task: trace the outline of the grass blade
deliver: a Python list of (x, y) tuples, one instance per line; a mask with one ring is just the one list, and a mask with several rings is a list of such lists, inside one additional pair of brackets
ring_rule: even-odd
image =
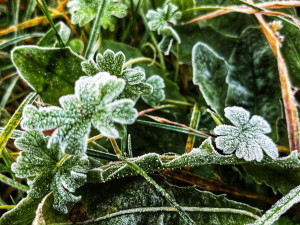
[(27, 192), (29, 189), (29, 187), (19, 183), (19, 182), (16, 181), (11, 179), (11, 178), (4, 176), (6, 175), (0, 174), (0, 181), (1, 181), (11, 186), (23, 191)]
[(7, 124), (2, 131), (0, 135), (0, 156), (2, 152), (2, 151), (6, 144), (9, 139), (13, 133), (14, 129), (17, 127), (20, 122), (22, 115), (23, 110), (26, 105), (32, 103), (37, 95), (35, 92), (33, 92), (29, 94), (16, 111)]
[(18, 42), (25, 40), (29, 38), (37, 37), (41, 37), (44, 36), (44, 33), (34, 33), (32, 34), (26, 34), (10, 39), (6, 41), (1, 42), (0, 47), (0, 49), (2, 49)]
[(97, 38), (101, 28), (102, 23), (102, 19), (104, 15), (106, 5), (108, 0), (103, 0), (99, 5), (96, 18), (93, 26), (89, 40), (85, 54), (84, 58), (89, 58), (92, 53), (92, 50), (94, 46), (97, 41)]

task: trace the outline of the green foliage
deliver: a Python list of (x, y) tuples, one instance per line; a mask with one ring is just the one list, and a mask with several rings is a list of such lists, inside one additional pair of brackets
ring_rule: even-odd
[(73, 93), (75, 81), (84, 74), (80, 64), (83, 60), (83, 58), (77, 55), (69, 48), (49, 48), (33, 46), (21, 46), (15, 48), (12, 52), (12, 59), (21, 77), (28, 82), (28, 83), (42, 98), (46, 102), (50, 104), (56, 105), (58, 104), (58, 100), (61, 96)]
[(159, 105), (161, 101), (165, 99), (165, 90), (164, 92), (165, 85), (164, 81), (161, 77), (157, 75), (153, 75), (146, 80), (146, 83), (150, 84), (153, 88), (153, 89), (152, 93), (147, 95), (143, 95), (142, 98), (145, 102), (151, 106), (155, 107), (155, 106)]
[(272, 132), (270, 126), (262, 117), (255, 115), (250, 118), (250, 113), (242, 108), (240, 107), (228, 107), (224, 109), (225, 113), (225, 117), (231, 121), (234, 126), (228, 125), (220, 125), (215, 128), (214, 133), (220, 136), (215, 139), (217, 148), (221, 149), (226, 154), (231, 154), (235, 152), (236, 157), (245, 159), (247, 161), (253, 161), (251, 160), (261, 161), (263, 158), (263, 150), (270, 158), (275, 159), (279, 156), (276, 146), (271, 139), (264, 134)]
[(122, 128), (121, 124), (132, 124), (137, 116), (137, 111), (133, 107), (133, 102), (128, 99), (115, 100), (124, 89), (125, 83), (123, 79), (120, 79), (105, 72), (101, 72), (96, 75), (89, 77), (82, 77), (75, 83), (75, 94), (64, 96), (60, 98), (60, 104), (62, 108), (54, 107), (46, 107), (38, 110), (33, 106), (28, 106), (24, 111), (23, 115), (22, 128), (27, 129), (47, 130), (57, 128), (51, 137), (50, 144), (59, 144), (60, 148), (66, 153), (71, 154), (81, 154), (85, 153), (87, 145), (87, 141), (90, 131), (92, 125), (100, 131), (104, 136), (115, 138), (119, 138)]
[(87, 173), (89, 168), (89, 162), (86, 156), (82, 156), (73, 155), (65, 157), (57, 145), (51, 145), (47, 147), (48, 143), (48, 138), (45, 138), (43, 134), (38, 131), (32, 130), (24, 133), (21, 138), (19, 138), (15, 141), (15, 145), (22, 150), (22, 154), (18, 157), (17, 162), (12, 165), (12, 169), (18, 178), (27, 178), (30, 186), (29, 195), (39, 199), (47, 194), (51, 191), (53, 191), (54, 197), (54, 202), (53, 207), (60, 212), (67, 213), (68, 211), (67, 207), (75, 203), (80, 200), (80, 196), (76, 196), (71, 193), (81, 186), (86, 182), (86, 177), (85, 173)]
[[(127, 180), (125, 184), (122, 180), (108, 183), (110, 187), (109, 190), (100, 192), (104, 188), (104, 184), (89, 184), (80, 189), (79, 193), (83, 196), (83, 205), (78, 205), (73, 208), (68, 217), (60, 216), (50, 216), (55, 214), (51, 208), (53, 200), (53, 196), (47, 196), (39, 207), (41, 214), (35, 221), (44, 221), (47, 223), (72, 223), (88, 221), (98, 224), (123, 224), (125, 225), (147, 223), (145, 224), (153, 224), (159, 221), (163, 224), (186, 224), (182, 218), (177, 214), (174, 208), (169, 206), (168, 202), (164, 198), (157, 190), (142, 178), (133, 178)], [(207, 221), (215, 221), (215, 224), (233, 224), (250, 223), (254, 221), (260, 214), (259, 210), (244, 204), (229, 200), (223, 195), (218, 195), (205, 191), (198, 190), (192, 187), (184, 188), (172, 185), (160, 177), (154, 177), (157, 183), (163, 187), (170, 195), (174, 196), (176, 200), (197, 224), (201, 224)], [(188, 200), (192, 197), (193, 201)]]
[(107, 72), (120, 78), (124, 79), (126, 83), (123, 91), (118, 98), (128, 98), (134, 101), (138, 99), (140, 95), (147, 95), (151, 94), (153, 89), (151, 85), (145, 82), (146, 77), (145, 72), (142, 68), (138, 67), (131, 69), (123, 69), (125, 61), (125, 55), (121, 52), (114, 53), (114, 52), (110, 50), (106, 50), (103, 54), (97, 54), (96, 61), (95, 63), (92, 59), (82, 62), (82, 67), (84, 72), (88, 75), (94, 75), (99, 72)]
[[(86, 0), (71, 0), (68, 2), (68, 6), (71, 14), (72, 20), (71, 20), (73, 24), (77, 24), (82, 27), (83, 26), (88, 23), (96, 17), (97, 11), (99, 4), (101, 4), (103, 0), (102, 1)], [(109, 28), (110, 31), (114, 31), (117, 17), (118, 18), (122, 18), (126, 16), (127, 12), (127, 8), (125, 4), (120, 0), (108, 0), (108, 2), (104, 12), (102, 23), (103, 28), (105, 29)]]

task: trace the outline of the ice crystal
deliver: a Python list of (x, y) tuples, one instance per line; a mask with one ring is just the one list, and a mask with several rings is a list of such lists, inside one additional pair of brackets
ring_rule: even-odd
[(151, 10), (149, 10), (146, 16), (148, 20), (148, 25), (150, 30), (159, 32), (158, 33), (158, 34), (162, 34), (163, 38), (159, 45), (159, 46), (163, 52), (164, 51), (166, 55), (168, 55), (174, 39), (179, 43), (181, 42), (179, 35), (177, 33), (170, 25), (176, 25), (178, 20), (181, 18), (181, 12), (179, 11), (177, 6), (173, 4), (168, 2), (162, 7), (164, 8), (158, 8), (157, 11)]
[(143, 69), (139, 67), (127, 69), (123, 70), (123, 66), (125, 62), (125, 55), (121, 52), (114, 53), (114, 52), (110, 50), (106, 50), (103, 54), (97, 54), (95, 63), (92, 59), (82, 62), (82, 67), (84, 72), (88, 75), (93, 75), (99, 72), (109, 72), (109, 73), (125, 80), (126, 84), (124, 89), (122, 93), (120, 94), (119, 98), (128, 98), (136, 101), (140, 95), (149, 95), (152, 91), (152, 86), (149, 84), (144, 82), (146, 78), (145, 73)]
[(88, 77), (81, 77), (75, 84), (75, 94), (61, 97), (59, 101), (62, 108), (56, 107), (46, 107), (38, 109), (33, 106), (28, 106), (24, 109), (23, 118), (21, 125), (23, 129), (28, 129), (47, 130), (57, 128), (52, 135), (49, 141), (49, 145), (54, 144), (59, 144), (61, 148), (65, 153), (72, 154), (83, 154), (86, 149), (88, 136), (92, 125), (96, 128), (105, 136), (114, 138), (118, 138), (120, 133), (120, 124), (132, 124), (135, 120), (137, 116), (137, 110), (133, 108), (134, 102), (129, 99), (124, 99), (114, 100), (121, 94), (124, 89), (125, 84), (124, 80), (111, 75), (105, 72), (100, 72), (94, 76)]
[(152, 85), (153, 89), (153, 91), (151, 94), (142, 96), (142, 98), (145, 102), (153, 107), (154, 107), (160, 104), (161, 101), (165, 99), (165, 94), (164, 90), (165, 86), (164, 80), (159, 76), (158, 75), (154, 75), (150, 77), (145, 81), (149, 84)]
[[(92, 20), (96, 17), (99, 4), (103, 4), (102, 3), (103, 0), (70, 0), (67, 5), (69, 8), (71, 15), (71, 22), (74, 24), (79, 24), (79, 26), (83, 26)], [(115, 27), (116, 19), (117, 18), (122, 18), (126, 16), (127, 12), (127, 6), (120, 0), (107, 0), (107, 2), (102, 20), (102, 25), (106, 30), (108, 27), (110, 31), (113, 31)]]
[(21, 155), (17, 158), (17, 162), (12, 164), (12, 169), (18, 178), (28, 178), (28, 183), (30, 186), (30, 194), (37, 198), (43, 197), (50, 192), (53, 191), (54, 197), (54, 203), (53, 207), (60, 212), (67, 213), (68, 211), (67, 207), (75, 203), (80, 200), (81, 196), (75, 196), (70, 192), (75, 192), (75, 190), (83, 185), (86, 181), (87, 176), (86, 175), (89, 169), (89, 162), (87, 156), (79, 156), (69, 155), (66, 158), (57, 145), (46, 146), (49, 138), (45, 138), (42, 132), (35, 130), (31, 130), (23, 133), (23, 135), (15, 141), (15, 145), (22, 150)]
[(251, 160), (261, 161), (263, 158), (263, 151), (270, 157), (274, 159), (278, 157), (278, 151), (275, 144), (273, 142), (266, 134), (271, 132), (270, 124), (261, 117), (254, 114), (250, 120), (250, 113), (244, 109), (240, 107), (226, 107), (225, 110), (225, 117), (229, 119), (234, 126), (230, 125), (219, 125), (214, 129), (214, 133), (220, 136), (216, 138), (216, 146), (220, 149), (226, 154), (230, 154), (234, 152), (237, 157), (245, 159), (247, 161), (253, 161)]

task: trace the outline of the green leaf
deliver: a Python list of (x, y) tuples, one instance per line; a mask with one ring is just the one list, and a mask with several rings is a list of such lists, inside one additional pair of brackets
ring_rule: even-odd
[[(47, 197), (39, 207), (39, 220), (43, 221), (47, 224), (64, 223), (70, 223), (89, 222), (101, 225), (120, 224), (124, 225), (139, 224), (155, 224), (158, 222), (165, 225), (172, 224), (186, 224), (176, 211), (155, 188), (142, 178), (127, 179), (125, 183), (122, 180), (109, 183), (109, 190), (102, 184), (88, 184), (81, 188), (79, 192), (82, 196), (82, 204), (77, 204), (68, 215), (68, 218), (60, 216), (56, 216), (50, 207), (53, 200), (51, 195)], [(201, 191), (191, 187), (179, 187), (170, 184), (160, 177), (155, 177), (155, 181), (167, 191), (169, 195), (173, 196), (178, 203), (193, 220), (202, 225), (206, 221), (214, 221), (214, 224), (247, 224), (253, 222), (261, 214), (259, 210), (248, 205), (230, 200), (223, 195), (215, 195), (206, 191)]]
[(259, 219), (252, 224), (256, 225), (270, 225), (272, 224), (279, 219), (279, 217), (283, 214), (295, 204), (299, 202), (300, 202), (300, 186), (298, 186), (292, 190), (286, 195), (274, 204), (271, 209), (270, 209)]
[(275, 193), (279, 191), (280, 193), (285, 194), (286, 194), (300, 183), (300, 171), (296, 169), (287, 169), (270, 166), (254, 166), (248, 165), (243, 167), (249, 175), (253, 177), (253, 178), (258, 184), (262, 184), (263, 183), (272, 188)]
[[(236, 157), (235, 155), (221, 155), (215, 150), (212, 144), (211, 138), (209, 138), (203, 142), (199, 148), (195, 148), (189, 153), (184, 154), (180, 156), (175, 156), (168, 159), (155, 153), (149, 153), (133, 159), (134, 162), (146, 172), (149, 173), (167, 169), (173, 169), (187, 167), (198, 167), (204, 165), (247, 165), (270, 166), (282, 169), (294, 169), (300, 167), (300, 161), (298, 158), (298, 151), (293, 151), (289, 156), (273, 159), (265, 156), (261, 162), (253, 161), (250, 162)], [(88, 182), (106, 182), (113, 179), (119, 179), (123, 177), (138, 175), (138, 174), (123, 162), (115, 162), (105, 166), (91, 170), (88, 174)]]
[(27, 39), (37, 37), (41, 37), (45, 35), (42, 33), (33, 33), (31, 34), (24, 34), (13, 38), (5, 41), (2, 41), (0, 44), (0, 49), (2, 49), (19, 42)]
[(265, 121), (262, 117), (255, 115), (250, 118), (250, 113), (244, 109), (240, 107), (228, 107), (224, 109), (225, 113), (225, 117), (231, 121), (234, 126), (228, 125), (220, 125), (215, 128), (214, 133), (219, 136), (215, 140), (217, 148), (221, 149), (225, 154), (231, 154), (235, 152), (236, 157), (245, 159), (247, 161), (253, 161), (251, 160), (261, 161), (263, 158), (263, 152), (273, 159), (276, 159), (279, 155), (277, 148), (272, 139), (264, 134), (271, 132), (271, 128), (267, 121)]
[(248, 110), (253, 114), (261, 116), (268, 121), (272, 129), (270, 136), (274, 141), (277, 139), (277, 121), (282, 117), (281, 94), (277, 64), (274, 55), (269, 46), (268, 43), (261, 30), (254, 28), (248, 28), (243, 32), (230, 60), (231, 69), (226, 81), (228, 85), (228, 89), (226, 101), (226, 106), (240, 106)]
[[(39, 41), (37, 44), (38, 46), (45, 47), (59, 47), (59, 40), (58, 42), (56, 33), (52, 27)], [(62, 22), (58, 22), (55, 26), (58, 33), (64, 45), (65, 44), (68, 42), (71, 32), (71, 29), (65, 24)]]
[(12, 169), (18, 178), (28, 178), (30, 187), (29, 194), (36, 198), (42, 198), (52, 190), (54, 194), (54, 203), (53, 207), (60, 212), (67, 213), (68, 211), (67, 207), (75, 203), (80, 200), (80, 196), (76, 196), (71, 193), (81, 186), (86, 182), (86, 177), (85, 173), (87, 173), (89, 168), (89, 162), (87, 156), (64, 156), (57, 145), (51, 145), (47, 147), (49, 139), (44, 137), (43, 133), (35, 130), (33, 130), (24, 132), (21, 138), (19, 138), (15, 141), (15, 145), (22, 150), (21, 155), (17, 158), (17, 162), (12, 165)]
[(69, 94), (74, 93), (74, 86), (75, 82), (80, 76), (85, 75), (81, 68), (81, 63), (84, 59), (75, 53), (69, 48), (48, 48), (33, 46), (21, 46), (15, 48), (12, 52), (12, 59), (17, 69), (20, 76), (29, 83), (29, 84), (42, 98), (46, 102), (53, 105), (57, 105), (59, 97)]
[(195, 85), (199, 85), (200, 90), (207, 104), (220, 115), (223, 115), (223, 111), (225, 107), (225, 103), (224, 99), (226, 98), (228, 85), (226, 83), (226, 78), (229, 71), (229, 67), (226, 61), (215, 53), (212, 49), (205, 44), (200, 42), (198, 42), (193, 48), (192, 55), (193, 77), (193, 81)]
[(105, 72), (101, 72), (96, 75), (88, 77), (81, 77), (75, 84), (75, 94), (64, 96), (60, 98), (60, 104), (62, 108), (56, 107), (48, 107), (37, 109), (33, 106), (28, 106), (24, 111), (23, 116), (24, 118), (21, 124), (23, 129), (30, 129), (47, 130), (57, 128), (50, 138), (50, 143), (55, 144), (59, 144), (62, 151), (69, 154), (84, 154), (87, 146), (87, 142), (92, 125), (100, 131), (105, 136), (113, 138), (117, 138), (121, 136), (118, 124), (132, 124), (135, 120), (137, 116), (137, 110), (133, 107), (134, 103), (128, 99), (115, 100), (123, 90), (125, 85), (125, 81)]
[(146, 83), (150, 84), (153, 88), (153, 90), (151, 94), (147, 95), (143, 95), (142, 98), (146, 103), (153, 107), (158, 106), (162, 100), (163, 101), (165, 98), (165, 90), (164, 92), (165, 85), (164, 81), (161, 77), (157, 75), (153, 75), (146, 80)]
[(28, 197), (22, 199), (15, 208), (3, 214), (1, 218), (0, 219), (0, 225), (9, 225), (7, 224), (14, 225), (27, 225), (32, 224), (32, 222), (35, 216), (35, 213), (39, 203), (41, 202), (42, 198), (35, 198), (30, 195), (26, 196)]
[(118, 98), (127, 98), (132, 100), (136, 102), (140, 95), (147, 95), (151, 93), (153, 89), (151, 85), (145, 82), (146, 77), (145, 72), (142, 68), (138, 67), (129, 69), (123, 69), (125, 61), (125, 55), (120, 51), (115, 53), (109, 49), (102, 54), (97, 54), (95, 63), (92, 59), (82, 62), (82, 67), (84, 71), (87, 75), (94, 75), (99, 72), (107, 72), (120, 78), (124, 79), (126, 83), (123, 91)]
[(280, 34), (282, 34), (284, 38), (282, 44), (281, 51), (286, 62), (288, 68), (289, 76), (291, 80), (292, 85), (296, 88), (300, 88), (300, 59), (300, 34), (298, 26), (295, 25), (285, 20), (282, 20), (282, 22), (283, 28), (279, 30)]
[[(67, 5), (69, 8), (71, 15), (71, 21), (73, 24), (77, 24), (82, 27), (83, 26), (92, 20), (96, 17), (97, 11), (99, 4), (101, 4), (102, 0), (97, 1), (91, 0), (70, 0)], [(110, 28), (109, 29), (110, 31), (114, 31), (117, 18), (123, 18), (126, 16), (127, 12), (127, 6), (120, 0), (108, 0), (108, 2), (105, 9), (102, 21), (102, 25), (104, 29)]]

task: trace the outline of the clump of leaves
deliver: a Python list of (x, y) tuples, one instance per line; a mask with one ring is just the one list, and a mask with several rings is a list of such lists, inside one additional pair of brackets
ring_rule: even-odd
[(146, 78), (145, 71), (139, 67), (127, 69), (122, 70), (124, 65), (126, 58), (125, 60), (125, 55), (121, 52), (114, 53), (114, 52), (110, 50), (106, 50), (103, 54), (98, 53), (96, 57), (96, 63), (92, 59), (82, 62), (82, 67), (84, 72), (88, 75), (93, 75), (99, 72), (108, 72), (112, 75), (114, 75), (125, 80), (126, 83), (123, 91), (118, 98), (128, 98), (134, 101), (138, 99), (140, 95), (148, 95), (152, 93), (153, 89), (152, 85), (145, 82)]
[(52, 135), (49, 141), (50, 145), (55, 144), (59, 144), (60, 148), (66, 153), (71, 154), (81, 154), (85, 153), (87, 142), (92, 125), (96, 128), (105, 136), (117, 139), (122, 131), (122, 124), (132, 124), (135, 120), (137, 116), (137, 110), (133, 108), (134, 103), (128, 99), (116, 99), (122, 92), (125, 86), (125, 81), (105, 72), (101, 72), (91, 77), (82, 77), (75, 83), (75, 94), (64, 96), (60, 98), (60, 104), (62, 108), (56, 107), (47, 107), (38, 109), (33, 106), (27, 106), (24, 111), (21, 125), (23, 129), (30, 129), (47, 130), (57, 128)]
[(148, 20), (148, 24), (150, 31), (155, 31), (164, 36), (159, 44), (160, 49), (167, 55), (168, 55), (170, 51), (172, 46), (173, 40), (176, 40), (180, 44), (181, 40), (177, 32), (172, 27), (172, 26), (177, 24), (177, 22), (181, 17), (181, 12), (179, 11), (177, 6), (171, 3), (167, 3), (162, 7), (164, 8), (159, 8), (155, 11), (156, 10), (150, 10), (148, 11), (146, 16)]
[(42, 197), (52, 191), (54, 195), (54, 203), (53, 207), (60, 212), (67, 213), (68, 211), (67, 207), (72, 205), (80, 200), (81, 196), (76, 196), (71, 193), (80, 187), (85, 183), (87, 178), (86, 174), (89, 169), (89, 161), (87, 156), (69, 155), (64, 155), (60, 150), (59, 145), (52, 145), (48, 146), (49, 137), (44, 137), (42, 132), (34, 130), (23, 132), (23, 135), (15, 141), (15, 145), (22, 150), (21, 155), (17, 158), (17, 162), (12, 164), (12, 169), (18, 178), (27, 178), (30, 186), (29, 194), (36, 198)]
[(220, 125), (215, 128), (214, 131), (215, 134), (219, 135), (216, 139), (216, 144), (218, 148), (222, 150), (226, 154), (231, 154), (235, 152), (236, 157), (245, 159), (247, 161), (253, 161), (251, 160), (261, 161), (263, 158), (263, 151), (270, 157), (273, 159), (277, 158), (279, 154), (275, 144), (273, 142), (266, 134), (271, 132), (271, 128), (267, 121), (265, 121), (262, 117), (255, 115), (250, 118), (250, 113), (244, 109), (240, 107), (228, 107), (224, 109), (225, 113), (225, 117), (231, 121), (234, 126), (230, 125)]

